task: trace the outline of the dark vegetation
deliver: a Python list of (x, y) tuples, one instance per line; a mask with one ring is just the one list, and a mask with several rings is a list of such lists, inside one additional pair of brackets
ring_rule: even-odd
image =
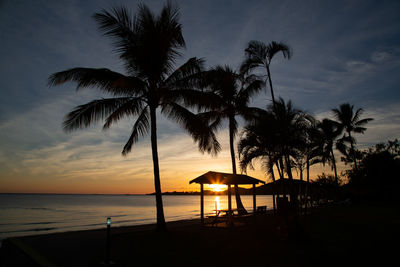
[[(136, 17), (132, 16), (125, 7), (104, 10), (93, 15), (101, 32), (114, 41), (115, 51), (124, 64), (125, 74), (117, 73), (107, 69), (75, 68), (53, 74), (49, 78), (50, 86), (72, 81), (78, 84), (77, 88), (94, 87), (112, 97), (95, 100), (77, 107), (65, 117), (64, 129), (68, 131), (87, 127), (96, 122), (104, 120), (104, 130), (124, 117), (135, 117), (131, 134), (121, 153), (126, 156), (139, 139), (150, 132), (157, 213), (157, 225), (161, 231), (165, 228), (158, 154), (156, 117), (157, 111), (183, 127), (197, 143), (200, 151), (215, 155), (222, 149), (215, 135), (222, 126), (222, 120), (228, 120), (229, 140), (233, 174), (237, 172), (236, 163), (238, 157), (241, 172), (253, 167), (257, 160), (273, 182), (287, 180), (283, 194), (289, 194), (294, 206), (305, 206), (316, 197), (334, 200), (350, 197), (358, 198), (369, 197), (390, 198), (395, 195), (393, 189), (398, 183), (396, 172), (399, 166), (399, 145), (397, 140), (384, 144), (363, 152), (357, 151), (355, 135), (366, 132), (365, 125), (373, 118), (362, 118), (362, 108), (355, 110), (353, 105), (345, 103), (332, 110), (333, 119), (327, 118), (319, 121), (303, 110), (296, 108), (292, 102), (275, 96), (271, 75), (273, 58), (279, 55), (289, 59), (294, 55), (287, 44), (273, 41), (266, 44), (259, 41), (250, 41), (244, 51), (245, 59), (236, 71), (228, 66), (218, 66), (205, 69), (203, 60), (192, 58), (179, 67), (175, 67), (176, 60), (181, 56), (185, 43), (179, 18), (179, 9), (168, 2), (157, 16), (145, 5), (140, 3)], [(265, 105), (265, 109), (248, 106), (251, 99), (265, 88), (269, 86), (272, 102)], [(327, 164), (332, 167), (333, 176), (322, 174), (315, 182), (311, 182), (310, 169), (314, 164)], [(335, 149), (342, 153), (344, 160), (351, 168), (339, 177), (336, 166)], [(274, 194), (278, 192), (274, 186), (265, 186), (257, 189), (259, 194)], [(247, 194), (249, 190), (236, 188), (237, 207), (241, 205), (239, 193)], [(240, 135), (236, 116), (242, 117), (246, 123)], [(235, 154), (235, 138), (238, 134), (240, 138)], [(300, 185), (295, 184), (295, 173), (299, 177)], [(343, 185), (340, 180), (347, 180), (349, 184)], [(196, 194), (175, 192), (169, 194)]]

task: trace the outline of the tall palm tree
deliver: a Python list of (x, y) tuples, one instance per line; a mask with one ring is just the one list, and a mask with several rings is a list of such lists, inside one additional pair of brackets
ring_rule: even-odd
[(220, 148), (215, 136), (203, 121), (185, 107), (210, 107), (209, 100), (211, 96), (205, 97), (205, 93), (189, 88), (190, 80), (193, 75), (202, 71), (202, 60), (192, 58), (176, 70), (174, 70), (175, 61), (180, 55), (180, 49), (184, 48), (185, 44), (179, 19), (179, 10), (168, 2), (158, 16), (154, 15), (146, 5), (139, 5), (137, 16), (133, 18), (125, 7), (114, 8), (109, 12), (105, 10), (95, 14), (94, 18), (103, 34), (112, 38), (117, 52), (124, 63), (126, 74), (117, 73), (108, 69), (80, 68), (75, 68), (53, 74), (49, 78), (49, 85), (53, 86), (71, 81), (78, 82), (77, 89), (88, 87), (95, 87), (110, 95), (110, 98), (101, 98), (79, 106), (65, 116), (64, 129), (68, 131), (86, 127), (98, 121), (105, 119), (104, 130), (122, 118), (131, 116), (136, 117), (130, 136), (122, 151), (122, 155), (127, 155), (141, 136), (145, 136), (150, 130), (157, 212), (157, 230), (166, 230), (162, 201), (157, 142), (157, 127), (156, 120), (157, 108), (164, 115), (183, 126), (199, 145), (200, 150), (216, 154)]
[(321, 136), (320, 134), (321, 140), (320, 144), (321, 152), (321, 162), (325, 164), (327, 161), (331, 166), (334, 171), (335, 179), (336, 184), (338, 184), (338, 177), (337, 172), (336, 161), (333, 148), (336, 140), (340, 134), (340, 125), (336, 122), (329, 119), (323, 119), (318, 125), (319, 130), (320, 128)]
[(356, 170), (358, 169), (355, 149), (355, 145), (356, 141), (352, 134), (353, 133), (364, 133), (366, 129), (364, 125), (373, 120), (372, 118), (360, 119), (363, 112), (362, 108), (357, 109), (355, 113), (353, 110), (354, 106), (348, 103), (344, 103), (339, 106), (339, 108), (332, 109), (334, 115), (336, 119), (339, 124), (339, 131), (342, 133), (344, 130), (347, 134), (347, 138), (345, 138), (350, 144), (352, 157), (353, 157), (354, 166)]
[[(248, 107), (249, 102), (251, 97), (260, 91), (263, 87), (264, 82), (256, 77), (255, 75), (240, 75), (227, 66), (216, 66), (203, 74), (203, 86), (207, 88), (210, 92), (214, 94), (214, 108), (199, 115), (210, 124), (212, 129), (215, 130), (219, 128), (223, 120), (227, 119), (228, 121), (230, 150), (232, 166), (232, 171), (235, 175), (237, 172), (235, 154), (234, 142), (238, 129), (238, 124), (235, 116), (240, 116), (246, 119), (251, 119), (259, 109)], [(239, 191), (237, 185), (235, 185), (235, 193), (238, 210), (245, 210), (240, 199)]]
[(277, 42), (273, 41), (267, 45), (262, 42), (253, 40), (249, 42), (248, 46), (245, 50), (246, 57), (241, 67), (241, 72), (247, 72), (259, 67), (266, 69), (273, 104), (275, 105), (275, 100), (270, 69), (270, 65), (272, 60), (274, 56), (280, 52), (283, 54), (284, 58), (290, 59), (292, 55), (291, 51), (288, 45), (282, 42)]

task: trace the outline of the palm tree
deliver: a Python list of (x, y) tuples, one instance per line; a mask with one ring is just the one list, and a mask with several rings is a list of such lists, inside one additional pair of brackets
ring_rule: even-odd
[[(278, 163), (280, 156), (279, 140), (277, 140), (278, 136), (277, 132), (275, 130), (274, 123), (276, 123), (275, 119), (272, 114), (265, 111), (260, 114), (257, 118), (246, 125), (241, 135), (242, 136), (238, 144), (238, 151), (240, 162), (240, 167), (243, 172), (247, 172), (247, 168), (254, 169), (253, 160), (260, 160), (264, 169), (265, 169), (266, 173), (270, 175), (273, 182), (275, 182), (274, 166), (275, 164), (282, 179), (283, 175), (280, 171)], [(275, 196), (275, 192), (273, 192), (273, 209), (275, 214), (276, 209)]]
[(274, 105), (269, 106), (269, 110), (275, 117), (277, 130), (279, 134), (280, 142), (282, 153), (283, 158), (285, 162), (286, 168), (286, 172), (290, 180), (294, 179), (293, 178), (292, 171), (292, 162), (291, 157), (294, 157), (296, 153), (295, 149), (303, 142), (304, 134), (304, 130), (306, 122), (305, 117), (306, 119), (305, 113), (293, 107), (292, 101), (285, 102), (281, 97)]
[(320, 149), (321, 135), (317, 126), (318, 124), (316, 119), (312, 115), (304, 113), (304, 119), (302, 134), (299, 135), (299, 140), (298, 144), (295, 148), (295, 160), (296, 166), (299, 171), (300, 175), (300, 180), (303, 181), (303, 175), (304, 169), (306, 172), (306, 185), (304, 191), (302, 186), (300, 187), (301, 191), (299, 195), (300, 195), (305, 203), (305, 214), (307, 211), (307, 206), (308, 192), (310, 181), (310, 167), (315, 164), (320, 162)]
[(284, 58), (290, 59), (292, 55), (290, 48), (282, 42), (277, 42), (273, 41), (267, 45), (262, 42), (253, 40), (249, 42), (248, 46), (245, 50), (246, 57), (241, 67), (241, 72), (247, 72), (252, 70), (258, 67), (266, 68), (272, 100), (272, 101), (275, 106), (275, 99), (273, 90), (271, 74), (270, 69), (270, 65), (272, 60), (274, 56), (280, 52), (283, 54)]
[(100, 120), (105, 119), (104, 130), (122, 118), (132, 116), (137, 118), (133, 125), (131, 134), (121, 153), (126, 156), (141, 136), (145, 136), (150, 129), (157, 213), (157, 230), (166, 230), (161, 192), (157, 142), (156, 110), (160, 108), (161, 113), (184, 127), (199, 145), (200, 150), (216, 154), (220, 148), (215, 136), (203, 121), (185, 107), (210, 107), (208, 99), (213, 96), (204, 97), (205, 93), (189, 88), (191, 76), (202, 71), (202, 60), (192, 58), (176, 70), (174, 70), (175, 60), (181, 55), (179, 50), (184, 47), (185, 43), (179, 21), (179, 10), (169, 3), (163, 7), (160, 15), (155, 16), (146, 5), (139, 5), (137, 17), (132, 17), (125, 7), (113, 8), (110, 12), (103, 10), (93, 16), (106, 36), (112, 37), (117, 52), (124, 63), (126, 75), (106, 69), (82, 68), (75, 68), (53, 74), (49, 78), (49, 85), (53, 86), (71, 81), (78, 82), (77, 89), (88, 87), (95, 87), (113, 97), (95, 100), (77, 107), (67, 115), (63, 124), (66, 131), (84, 128)]
[(364, 125), (373, 120), (372, 118), (359, 119), (363, 112), (362, 108), (357, 109), (355, 113), (353, 112), (354, 106), (347, 103), (339, 105), (339, 109), (332, 109), (333, 112), (336, 119), (339, 124), (339, 130), (341, 134), (344, 130), (347, 134), (347, 140), (345, 136), (345, 138), (350, 144), (355, 170), (358, 170), (355, 148), (354, 146), (356, 142), (351, 133), (364, 133), (366, 129)]
[(321, 140), (320, 144), (321, 152), (321, 162), (325, 164), (327, 161), (331, 165), (334, 172), (336, 184), (338, 184), (338, 177), (337, 172), (336, 161), (333, 148), (335, 141), (340, 134), (340, 125), (336, 122), (329, 119), (323, 119), (318, 125), (321, 135), (320, 134)]
[[(231, 157), (233, 174), (237, 174), (235, 155), (234, 141), (238, 130), (238, 124), (235, 117), (237, 116), (241, 116), (246, 119), (251, 119), (256, 111), (259, 109), (247, 107), (251, 97), (260, 91), (263, 87), (263, 81), (259, 79), (254, 75), (242, 75), (238, 74), (228, 67), (216, 66), (216, 67), (204, 73), (203, 80), (203, 86), (209, 89), (214, 95), (214, 108), (209, 111), (199, 114), (206, 121), (210, 123), (212, 129), (215, 130), (219, 128), (224, 119), (228, 119), (230, 153)], [(239, 191), (237, 185), (235, 185), (235, 193), (238, 210), (245, 210), (240, 199)]]
[[(299, 148), (304, 142), (304, 134), (306, 122), (306, 114), (300, 110), (294, 108), (291, 101), (286, 102), (281, 98), (274, 104), (269, 105), (267, 111), (260, 115), (262, 119), (256, 120), (257, 130), (250, 125), (246, 126), (245, 131), (246, 136), (239, 143), (239, 149), (241, 156), (241, 167), (246, 168), (254, 159), (259, 158), (265, 162), (266, 166), (271, 166), (275, 163), (279, 172), (281, 169), (282, 173), (282, 179), (284, 170), (288, 176), (288, 178), (293, 185), (293, 178), (292, 170), (294, 159), (298, 152)], [(296, 202), (296, 191), (292, 185), (290, 195), (291, 201)], [(268, 171), (273, 171), (270, 167)]]

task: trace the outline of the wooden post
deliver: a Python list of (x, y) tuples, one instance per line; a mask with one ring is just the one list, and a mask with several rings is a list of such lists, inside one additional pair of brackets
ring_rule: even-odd
[(253, 185), (253, 212), (255, 216), (256, 213), (256, 187), (254, 183)]
[(232, 185), (228, 184), (228, 209), (230, 214), (232, 209), (231, 202), (231, 186)]
[(201, 208), (201, 223), (203, 226), (204, 222), (204, 188), (203, 183), (200, 184), (201, 188), (201, 202), (200, 200), (201, 204), (200, 202)]
[(231, 227), (233, 226), (232, 209), (231, 200), (231, 186), (232, 185), (228, 184), (228, 226)]

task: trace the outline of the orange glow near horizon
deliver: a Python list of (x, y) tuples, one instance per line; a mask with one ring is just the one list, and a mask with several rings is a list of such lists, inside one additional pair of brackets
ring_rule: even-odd
[(227, 187), (226, 185), (218, 184), (210, 184), (209, 187), (212, 191), (216, 192), (220, 192), (224, 191)]

